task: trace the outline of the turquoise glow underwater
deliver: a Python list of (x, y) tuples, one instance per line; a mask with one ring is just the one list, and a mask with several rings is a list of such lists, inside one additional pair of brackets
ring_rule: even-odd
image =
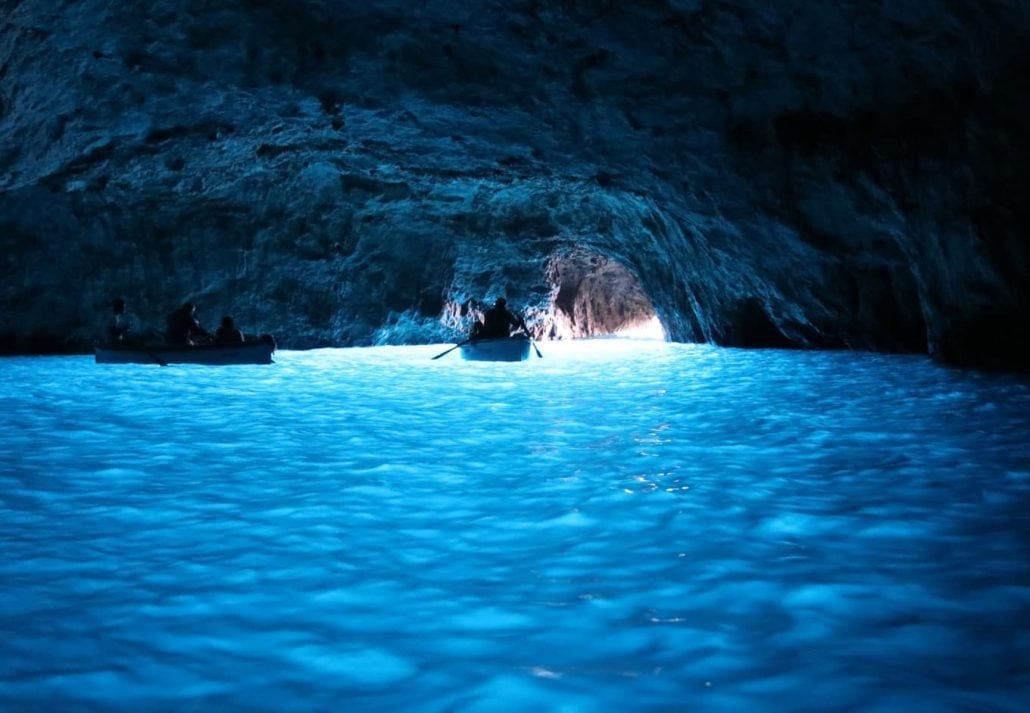
[(649, 711), (692, 710), (1021, 710), (1030, 695), (1030, 383), (1018, 377), (945, 369), (923, 358), (838, 352), (747, 351), (636, 340), (539, 343), (543, 357), (516, 364), (463, 363), (456, 352), (432, 361), (448, 345), (278, 352), (273, 366), (96, 366), (88, 356), (0, 359), (0, 710), (148, 710)]

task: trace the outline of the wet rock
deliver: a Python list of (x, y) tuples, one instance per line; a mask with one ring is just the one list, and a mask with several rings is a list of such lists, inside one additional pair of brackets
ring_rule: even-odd
[(112, 295), (123, 294), (143, 320), (159, 327), (167, 310), (191, 298), (209, 323), (230, 312), (247, 331), (276, 333), (283, 347), (448, 341), (467, 327), (474, 305), (503, 294), (531, 317), (536, 334), (570, 337), (607, 333), (654, 313), (671, 338), (729, 344), (925, 352), (958, 365), (1027, 368), (1030, 198), (1018, 176), (1028, 159), (1027, 16), (1020, 1), (995, 0), (968, 8), (911, 0), (880, 7), (861, 2), (713, 2), (443, 1), (350, 3), (309, 0), (177, 1), (162, 4), (7, 2), (0, 17), (0, 241), (6, 278), (0, 289), (0, 309), (18, 316), (0, 335), (3, 351), (86, 349)]

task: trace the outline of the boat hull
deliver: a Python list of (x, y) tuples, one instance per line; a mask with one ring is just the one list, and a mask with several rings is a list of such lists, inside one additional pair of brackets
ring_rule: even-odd
[(258, 339), (237, 344), (223, 345), (171, 345), (163, 344), (147, 346), (95, 345), (95, 363), (102, 364), (189, 364), (212, 365), (272, 364), (272, 355), (276, 347), (274, 339), (269, 335)]
[(531, 340), (524, 337), (512, 337), (497, 339), (485, 339), (472, 341), (460, 347), (462, 359), (470, 361), (501, 361), (512, 362), (523, 361), (529, 357), (531, 344)]

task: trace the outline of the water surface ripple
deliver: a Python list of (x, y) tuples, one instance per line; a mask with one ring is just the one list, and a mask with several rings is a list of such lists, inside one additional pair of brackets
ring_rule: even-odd
[(0, 359), (0, 710), (367, 710), (492, 711), (854, 710), (1023, 711), (1030, 693), (1030, 384), (1016, 377), (948, 370), (916, 357), (739, 350), (614, 340), (540, 345), (545, 357), (518, 364), (465, 363), (455, 353), (431, 361), (446, 345), (278, 353), (271, 367), (96, 366), (88, 356)]

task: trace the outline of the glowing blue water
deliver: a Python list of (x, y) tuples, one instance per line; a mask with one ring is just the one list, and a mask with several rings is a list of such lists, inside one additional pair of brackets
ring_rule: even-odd
[(445, 346), (280, 352), (271, 367), (98, 366), (88, 357), (0, 359), (0, 709), (568, 711), (777, 710), (1023, 710), (1030, 693), (1030, 385), (1018, 378), (943, 370), (923, 359), (840, 353), (750, 352), (654, 343), (605, 341), (540, 345), (545, 358), (516, 364), (463, 363), (456, 353), (431, 361)]

